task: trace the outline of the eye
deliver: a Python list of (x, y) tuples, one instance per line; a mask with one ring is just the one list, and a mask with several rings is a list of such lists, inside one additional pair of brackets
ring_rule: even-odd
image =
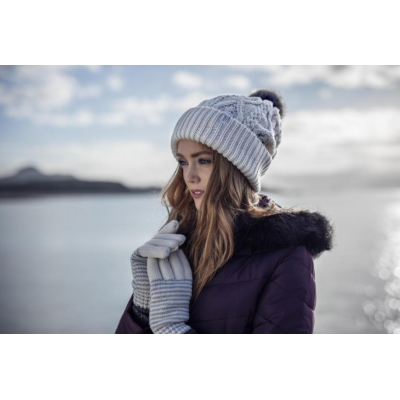
[(178, 164), (182, 165), (180, 166), (186, 165), (186, 162), (183, 160), (178, 160)]
[(211, 164), (211, 160), (203, 159), (199, 159), (199, 163), (204, 165), (205, 164)]

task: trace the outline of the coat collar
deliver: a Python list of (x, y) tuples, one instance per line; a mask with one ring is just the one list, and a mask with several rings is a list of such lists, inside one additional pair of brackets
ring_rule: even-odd
[[(289, 247), (305, 246), (314, 259), (320, 256), (324, 251), (331, 250), (333, 246), (333, 237), (334, 233), (332, 224), (326, 217), (318, 212), (301, 211), (297, 213), (283, 213), (260, 218), (253, 218), (245, 214), (239, 214), (235, 220), (234, 237), (235, 248), (234, 255), (250, 255), (256, 252), (265, 251), (270, 252)], [(266, 195), (260, 201), (259, 206), (265, 208), (271, 200)], [(181, 247), (186, 254), (189, 240), (186, 240)]]
[(245, 214), (241, 214), (236, 218), (235, 233), (235, 249), (242, 254), (243, 251), (252, 253), (260, 251), (272, 251), (293, 246), (305, 246), (313, 258), (317, 258), (324, 251), (332, 249), (333, 233), (333, 228), (329, 220), (323, 215), (317, 212), (302, 211), (297, 213), (283, 213), (260, 218), (253, 218)]

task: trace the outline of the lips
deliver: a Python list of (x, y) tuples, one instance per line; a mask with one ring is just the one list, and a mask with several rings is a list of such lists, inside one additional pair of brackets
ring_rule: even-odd
[(200, 198), (204, 193), (204, 191), (202, 190), (192, 190), (190, 191), (191, 193), (193, 198)]

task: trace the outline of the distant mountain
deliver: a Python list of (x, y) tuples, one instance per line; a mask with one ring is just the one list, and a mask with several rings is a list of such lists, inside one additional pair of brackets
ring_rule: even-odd
[(44, 174), (37, 169), (33, 167), (27, 167), (20, 169), (17, 173), (12, 176), (0, 179), (0, 184), (22, 184), (32, 182), (49, 182), (72, 181), (78, 181), (75, 177), (68, 175), (48, 175)]
[(34, 167), (30, 166), (21, 169), (11, 176), (0, 179), (0, 197), (15, 197), (56, 194), (95, 194), (118, 193), (144, 193), (158, 191), (161, 189), (157, 187), (129, 188), (118, 182), (96, 181), (87, 181), (81, 180), (69, 175), (52, 175), (44, 174)]

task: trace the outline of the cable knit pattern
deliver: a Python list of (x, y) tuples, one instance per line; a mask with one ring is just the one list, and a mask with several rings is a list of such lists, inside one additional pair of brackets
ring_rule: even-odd
[(252, 97), (233, 95), (225, 95), (203, 101), (196, 107), (190, 109), (183, 114), (175, 126), (171, 139), (171, 149), (176, 159), (178, 159), (176, 154), (179, 141), (185, 139), (196, 141), (212, 148), (229, 160), (244, 174), (255, 191), (261, 191), (260, 178), (267, 170), (273, 158), (281, 141), (281, 120), (278, 108), (274, 107), (272, 102), (258, 97)]

